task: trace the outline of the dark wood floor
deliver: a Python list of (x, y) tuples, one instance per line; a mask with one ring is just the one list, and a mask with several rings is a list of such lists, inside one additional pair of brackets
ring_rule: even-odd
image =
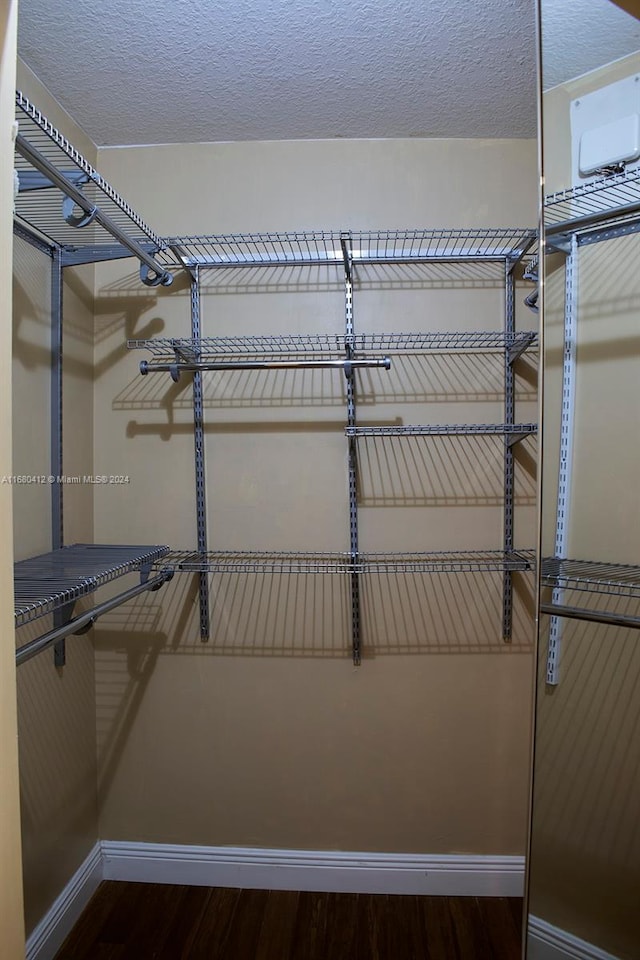
[(520, 960), (522, 900), (514, 898), (461, 898), (289, 892), (127, 883), (104, 881), (57, 956), (55, 960)]

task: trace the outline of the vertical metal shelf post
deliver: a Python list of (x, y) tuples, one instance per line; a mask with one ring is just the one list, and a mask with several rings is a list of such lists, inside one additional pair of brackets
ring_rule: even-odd
[[(63, 477), (63, 272), (61, 251), (59, 247), (55, 247), (52, 252), (51, 279), (51, 359), (50, 382), (50, 473), (53, 478), (51, 485), (51, 544), (53, 551), (64, 547)], [(64, 667), (66, 660), (66, 642), (64, 638), (55, 643), (53, 647), (55, 667)], [(63, 626), (72, 615), (73, 604), (52, 613), (54, 629)]]
[[(354, 665), (361, 665), (360, 612), (360, 589), (359, 574), (357, 569), (359, 556), (357, 491), (357, 455), (356, 438), (352, 436), (348, 438), (348, 480), (350, 539), (350, 557), (352, 568), (350, 576), (351, 590), (352, 654)], [(353, 296), (353, 265), (349, 234), (342, 234), (340, 240), (343, 256), (345, 287), (345, 351), (347, 360), (353, 359), (354, 334)], [(356, 393), (353, 369), (346, 368), (347, 427), (356, 427)]]
[[(202, 374), (200, 371), (194, 371), (193, 378), (194, 449), (197, 521), (197, 549), (200, 554), (207, 554), (207, 545), (206, 489), (205, 478), (204, 445), (204, 424)], [(199, 341), (201, 337), (200, 272), (197, 266), (193, 268), (190, 284), (191, 319), (191, 336), (194, 341)], [(208, 576), (207, 572), (199, 572), (200, 639), (204, 642), (209, 641), (210, 631)]]
[[(514, 456), (512, 444), (508, 435), (504, 439), (504, 551), (507, 556), (514, 548)], [(514, 262), (506, 258), (505, 265), (505, 317), (504, 322), (505, 338), (508, 343), (515, 332), (515, 303)], [(504, 423), (512, 426), (515, 422), (515, 382), (514, 365), (506, 348), (504, 358), (505, 393), (504, 400)], [(502, 628), (504, 642), (510, 642), (512, 637), (513, 586), (513, 575), (511, 570), (505, 569), (503, 573), (503, 615)]]
[[(570, 250), (565, 261), (565, 292), (563, 350), (563, 366), (560, 446), (554, 556), (561, 559), (566, 558), (568, 547), (569, 523), (575, 405), (577, 333), (578, 259), (578, 237), (572, 233)], [(550, 620), (547, 659), (546, 684), (557, 685), (559, 680), (559, 658), (564, 619), (553, 615)], [(564, 602), (564, 588), (555, 587), (552, 594), (552, 603), (559, 606)]]

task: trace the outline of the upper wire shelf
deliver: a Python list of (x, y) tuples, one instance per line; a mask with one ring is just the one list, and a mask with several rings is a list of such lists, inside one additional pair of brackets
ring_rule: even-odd
[(593, 561), (552, 558), (543, 558), (541, 573), (542, 584), (546, 586), (613, 596), (640, 598), (640, 566)]
[(174, 264), (192, 268), (197, 266), (204, 267), (281, 266), (319, 264), (342, 265), (347, 261), (354, 264), (437, 262), (519, 261), (537, 240), (535, 230), (516, 228), (479, 229), (441, 230), (417, 229), (376, 231), (315, 231), (256, 233), (210, 236), (190, 236), (171, 238), (165, 242), (175, 257)]
[(201, 553), (194, 551), (171, 551), (163, 560), (163, 565), (174, 568), (176, 572), (207, 573), (345, 574), (384, 573), (460, 573), (531, 570), (534, 564), (534, 550), (509, 551), (489, 550), (485, 551), (465, 551), (359, 554), (354, 558), (348, 553), (320, 553), (241, 551), (224, 551)]
[(512, 334), (488, 331), (476, 332), (369, 333), (351, 336), (324, 334), (206, 338), (199, 339), (179, 338), (131, 339), (127, 343), (128, 349), (146, 349), (154, 356), (167, 360), (179, 358), (204, 360), (215, 359), (232, 359), (255, 356), (281, 358), (308, 355), (322, 357), (344, 357), (346, 347), (350, 346), (356, 355), (360, 353), (403, 354), (456, 351), (485, 352), (508, 350), (517, 355), (537, 344), (537, 332), (525, 331)]
[(19, 627), (45, 614), (50, 613), (94, 591), (100, 586), (128, 573), (150, 567), (168, 553), (168, 547), (162, 546), (73, 544), (60, 549), (18, 562), (14, 567), (15, 624)]
[(545, 231), (548, 236), (591, 228), (614, 221), (620, 224), (636, 219), (640, 211), (640, 167), (631, 171), (615, 174), (548, 195), (545, 199), (544, 206)]
[(104, 258), (101, 249), (113, 244), (114, 239), (125, 247), (120, 256), (135, 254), (151, 272), (151, 278), (160, 277), (159, 283), (169, 284), (171, 276), (165, 268), (174, 261), (163, 252), (163, 241), (77, 150), (21, 92), (16, 91), (16, 113), (17, 127), (15, 164), (18, 191), (15, 200), (15, 216), (55, 244), (67, 250), (88, 249), (87, 260)]

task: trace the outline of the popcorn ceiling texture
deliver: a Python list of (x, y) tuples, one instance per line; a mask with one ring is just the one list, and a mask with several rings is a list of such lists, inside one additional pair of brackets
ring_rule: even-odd
[(640, 49), (640, 22), (607, 0), (541, 0), (543, 52), (543, 86), (547, 89), (582, 75), (601, 66), (630, 54)]
[[(98, 145), (243, 140), (422, 137), (531, 137), (536, 135), (535, 0), (203, 0), (20, 0), (19, 51), (24, 60)], [(608, 0), (542, 0), (545, 87), (553, 86), (640, 48), (640, 24)]]
[(97, 145), (244, 140), (423, 137), (533, 137), (536, 131), (535, 36), (533, 0), (339, 0), (108, 0), (20, 0), (20, 55)]

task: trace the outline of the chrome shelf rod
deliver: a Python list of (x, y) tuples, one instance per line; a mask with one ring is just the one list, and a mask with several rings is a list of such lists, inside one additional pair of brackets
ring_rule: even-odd
[(634, 629), (640, 629), (640, 617), (613, 613), (551, 603), (541, 603), (540, 608), (541, 612), (552, 616), (586, 621)]
[(379, 368), (390, 369), (391, 363), (389, 357), (366, 359), (349, 359), (339, 360), (335, 359), (319, 360), (257, 360), (178, 362), (157, 363), (146, 361), (140, 361), (140, 374), (145, 375), (150, 373), (165, 372), (170, 373), (174, 382), (178, 380), (181, 372), (194, 372), (240, 370), (280, 370), (303, 369), (342, 369), (347, 377), (351, 376), (353, 370), (363, 368)]
[(137, 585), (98, 605), (58, 627), (27, 643), (16, 651), (16, 665), (18, 666), (34, 657), (51, 646), (63, 640), (69, 635), (83, 632), (91, 626), (99, 617), (144, 592), (156, 591), (165, 583), (172, 579), (174, 572), (170, 569), (165, 569), (153, 578)]
[(168, 287), (173, 281), (173, 275), (161, 265), (134, 239), (130, 237), (107, 215), (96, 206), (39, 151), (34, 147), (29, 142), (22, 134), (17, 134), (15, 144), (16, 150), (31, 164), (44, 175), (80, 208), (87, 214), (87, 222), (97, 222), (120, 243), (141, 261), (143, 265), (153, 272), (153, 278), (149, 279), (147, 274), (140, 274), (148, 285), (161, 284)]

